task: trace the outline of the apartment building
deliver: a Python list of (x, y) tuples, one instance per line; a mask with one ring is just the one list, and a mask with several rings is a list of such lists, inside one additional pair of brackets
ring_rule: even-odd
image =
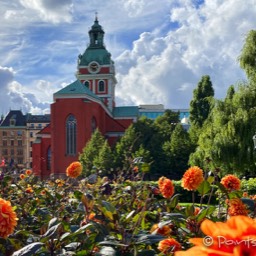
[(5, 160), (5, 167), (15, 168), (19, 169), (32, 167), (32, 145), (36, 137), (36, 133), (50, 123), (50, 115), (33, 115), (28, 113), (24, 115), (21, 110), (10, 110), (6, 116), (1, 118), (0, 127), (0, 159)]

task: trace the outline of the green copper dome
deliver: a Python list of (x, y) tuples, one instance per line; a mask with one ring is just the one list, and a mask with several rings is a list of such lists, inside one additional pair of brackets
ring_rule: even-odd
[(114, 63), (111, 59), (111, 55), (106, 49), (104, 43), (104, 33), (105, 33), (98, 21), (97, 16), (96, 17), (94, 23), (89, 31), (90, 43), (89, 45), (83, 54), (78, 56), (78, 65), (81, 66), (87, 66), (90, 62), (95, 61), (96, 61), (101, 65)]

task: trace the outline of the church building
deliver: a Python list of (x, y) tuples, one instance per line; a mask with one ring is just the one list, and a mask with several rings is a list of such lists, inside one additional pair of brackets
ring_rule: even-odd
[(163, 114), (164, 110), (163, 105), (157, 105), (129, 106), (117, 107), (115, 101), (115, 88), (117, 83), (115, 75), (115, 66), (110, 54), (107, 50), (104, 44), (104, 32), (96, 15), (94, 23), (89, 31), (89, 45), (84, 52), (78, 56), (78, 63), (76, 75), (77, 80), (53, 94), (53, 102), (51, 105), (51, 120), (49, 124), (39, 132), (33, 146), (33, 161), (32, 166), (34, 173), (42, 178), (45, 178), (52, 174), (57, 177), (64, 175), (67, 167), (72, 161), (77, 161), (80, 153), (90, 139), (93, 132), (97, 128), (108, 141), (112, 145), (123, 135), (128, 126), (134, 122), (139, 118), (142, 111), (155, 116)]

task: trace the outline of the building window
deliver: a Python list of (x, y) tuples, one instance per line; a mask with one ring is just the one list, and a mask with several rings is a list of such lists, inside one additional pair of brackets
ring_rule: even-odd
[(47, 151), (47, 170), (50, 170), (51, 168), (51, 148), (49, 147)]
[(16, 120), (12, 118), (11, 120), (10, 118), (10, 126), (15, 126), (16, 122)]
[(34, 129), (32, 128), (34, 128), (34, 124), (32, 124), (34, 123), (30, 124), (30, 128)]
[(7, 140), (3, 140), (3, 146), (7, 146)]
[(22, 146), (22, 140), (18, 140), (18, 146)]
[(23, 158), (17, 158), (17, 163), (19, 164), (23, 164)]
[(21, 149), (17, 149), (17, 155), (23, 155), (23, 150)]
[(30, 132), (30, 138), (33, 138), (33, 132)]
[(30, 151), (30, 157), (34, 156), (33, 155), (32, 151)]
[(104, 81), (99, 81), (98, 86), (98, 91), (101, 92), (105, 92), (105, 85)]
[(77, 122), (75, 117), (73, 116), (75, 115), (69, 115), (66, 121), (66, 154), (69, 155), (76, 155), (76, 144)]
[(3, 131), (2, 134), (3, 136), (7, 136), (7, 132), (5, 131)]
[(11, 146), (14, 146), (14, 140), (11, 140), (10, 143)]
[(30, 145), (31, 148), (33, 146), (33, 142), (31, 140)]
[(7, 150), (6, 148), (2, 150), (2, 155), (8, 155), (8, 148)]
[(89, 82), (87, 81), (85, 81), (84, 84), (88, 89), (89, 87)]
[(14, 149), (11, 149), (10, 152), (11, 157), (14, 157)]
[(17, 136), (22, 136), (22, 131), (17, 131)]

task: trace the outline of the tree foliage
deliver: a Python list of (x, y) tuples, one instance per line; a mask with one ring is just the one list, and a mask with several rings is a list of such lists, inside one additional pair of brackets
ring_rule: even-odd
[(256, 98), (256, 91), (253, 84), (239, 84), (237, 92), (232, 91), (232, 98), (229, 93), (224, 101), (218, 101), (206, 122), (205, 122), (200, 134), (197, 149), (195, 153), (191, 155), (190, 164), (198, 164), (203, 167), (205, 164), (204, 160), (208, 158), (211, 159), (212, 167), (217, 167), (221, 169), (223, 173), (233, 172), (239, 174), (243, 174), (253, 172), (255, 165), (252, 138), (254, 134), (256, 125), (256, 110), (255, 106)]
[(190, 103), (190, 120), (191, 124), (194, 124), (200, 127), (202, 127), (202, 126), (204, 122), (207, 118), (210, 112), (212, 99), (214, 95), (214, 90), (209, 76), (205, 74), (201, 79), (198, 84), (197, 88), (194, 90), (193, 94), (193, 98), (191, 102)]
[(84, 172), (85, 175), (89, 175), (91, 172), (93, 165), (94, 167), (94, 162), (97, 157), (98, 157), (101, 150), (104, 145), (105, 141), (104, 137), (102, 135), (98, 129), (97, 128), (93, 134), (92, 134), (91, 138), (87, 143), (79, 157), (79, 161), (82, 163)]
[(256, 82), (256, 30), (251, 30), (247, 35), (245, 41), (245, 43), (241, 52), (241, 55), (239, 56), (239, 60), (241, 68), (244, 69), (248, 79), (252, 81)]

